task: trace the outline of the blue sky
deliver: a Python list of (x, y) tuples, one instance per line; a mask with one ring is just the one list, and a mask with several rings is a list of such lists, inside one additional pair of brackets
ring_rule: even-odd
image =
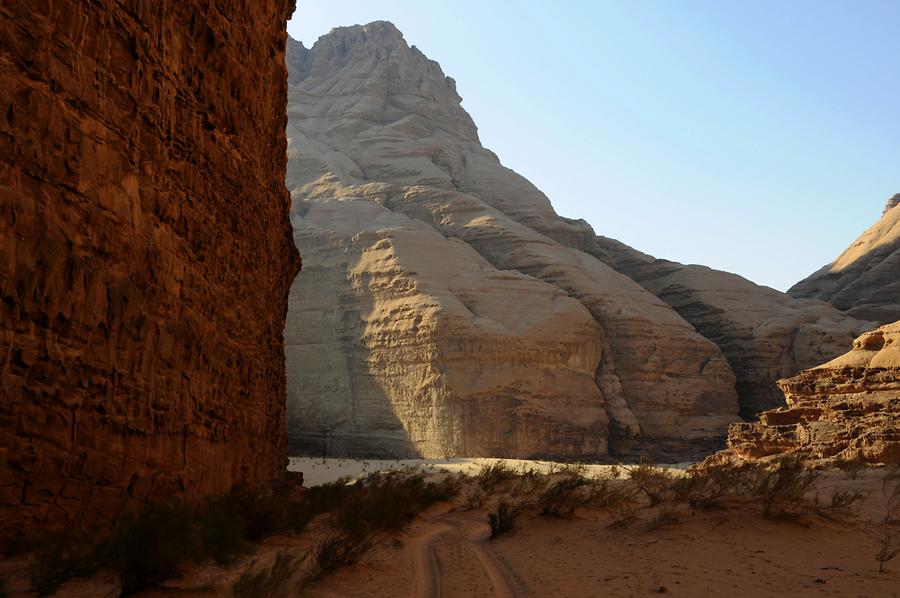
[(456, 81), (464, 105), (477, 123), (483, 144), (544, 191), (561, 215), (586, 219), (599, 232), (657, 256), (727, 270), (782, 290), (827, 263), (879, 217), (887, 198), (900, 190), (900, 0), (701, 1), (697, 0), (573, 1), (428, 0), (300, 0), (287, 31), (308, 46), (333, 27), (388, 19)]

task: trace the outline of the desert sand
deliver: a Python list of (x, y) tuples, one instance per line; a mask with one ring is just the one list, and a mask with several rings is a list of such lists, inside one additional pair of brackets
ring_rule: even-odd
[(655, 526), (656, 512), (648, 511), (627, 524), (615, 527), (606, 513), (582, 509), (571, 520), (548, 517), (529, 512), (522, 515), (512, 533), (491, 541), (486, 508), (462, 511), (458, 505), (438, 505), (410, 525), (396, 541), (385, 542), (353, 566), (347, 567), (304, 588), (303, 595), (320, 597), (355, 596), (464, 596), (468, 597), (515, 596), (636, 596), (665, 593), (675, 596), (712, 596), (751, 597), (795, 595), (876, 597), (900, 595), (900, 561), (891, 562), (881, 574), (874, 556), (878, 549), (876, 522), (882, 514), (881, 484), (884, 472), (869, 470), (853, 480), (839, 470), (826, 473), (816, 489), (824, 495), (836, 489), (861, 492), (867, 496), (855, 515), (834, 520), (816, 515), (796, 523), (765, 520), (753, 505), (733, 505), (715, 510), (679, 512), (672, 521)]

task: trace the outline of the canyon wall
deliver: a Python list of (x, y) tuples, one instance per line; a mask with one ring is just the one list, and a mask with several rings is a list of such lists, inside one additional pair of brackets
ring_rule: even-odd
[(764, 412), (758, 422), (734, 424), (729, 431), (729, 448), (719, 456), (743, 459), (775, 458), (790, 454), (821, 463), (847, 461), (892, 464), (900, 464), (900, 422), (896, 416), (900, 411), (900, 321), (864, 334), (855, 341), (850, 352), (832, 361), (779, 383), (787, 398), (787, 407)]
[(900, 319), (900, 193), (888, 200), (881, 218), (846, 249), (836, 260), (795, 285), (787, 292), (793, 296), (825, 300), (854, 317), (886, 324)]
[(292, 240), (285, 187), (285, 25), (294, 0), (156, 3), (119, 0), (87, 2), (51, 1), (4, 3), (0, 10), (0, 330), (3, 350), (0, 376), (0, 536), (3, 540), (64, 526), (101, 527), (124, 510), (151, 499), (192, 498), (227, 491), (237, 482), (256, 483), (279, 476), (285, 467), (283, 327), (288, 289), (300, 265)]
[(853, 318), (824, 301), (798, 298), (754, 283), (738, 275), (696, 265), (686, 265), (650, 256), (613, 239), (594, 237), (587, 241), (585, 250), (636, 281), (670, 305), (703, 335), (717, 344), (729, 362), (736, 376), (741, 416), (752, 420), (762, 411), (784, 405), (785, 397), (777, 383), (779, 379), (790, 376), (842, 354), (859, 333), (876, 325)]
[(727, 425), (738, 417), (735, 378), (721, 351), (659, 298), (581, 249), (589, 227), (556, 215), (546, 196), (480, 144), (475, 124), (463, 108), (454, 82), (388, 23), (378, 23), (335, 29), (309, 49), (289, 39), (288, 172), (295, 237), (308, 266), (294, 284), (285, 336), (288, 377), (288, 433), (293, 451), (311, 453), (392, 456), (484, 456), (589, 458), (646, 453), (660, 459), (682, 459), (712, 450), (723, 442)]

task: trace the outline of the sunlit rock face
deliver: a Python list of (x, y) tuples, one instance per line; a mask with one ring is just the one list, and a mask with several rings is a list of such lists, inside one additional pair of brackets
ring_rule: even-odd
[(787, 398), (787, 407), (762, 413), (759, 422), (732, 425), (729, 435), (729, 448), (721, 456), (742, 459), (777, 458), (788, 454), (823, 463), (850, 461), (891, 464), (900, 464), (900, 423), (897, 418), (900, 408), (900, 321), (863, 335), (855, 341), (850, 352), (830, 362), (779, 383)]
[(192, 499), (227, 491), (237, 482), (256, 484), (280, 475), (285, 466), (283, 332), (288, 289), (300, 263), (291, 239), (285, 178), (285, 23), (294, 6), (289, 0), (152, 2), (48, 0), (5, 3), (0, 10), (0, 328), (3, 360), (0, 374), (0, 536), (34, 538), (45, 529), (102, 526), (146, 500)]
[(888, 200), (881, 219), (866, 231), (833, 262), (792, 287), (788, 292), (794, 297), (810, 297), (824, 300), (855, 317), (884, 324), (900, 319), (900, 193)]
[(305, 257), (306, 268), (294, 284), (285, 336), (288, 374), (288, 434), (293, 451), (319, 454), (600, 458), (610, 455), (646, 453), (661, 459), (682, 459), (712, 450), (722, 442), (727, 425), (738, 417), (734, 374), (716, 345), (702, 336), (665, 302), (583, 250), (595, 236), (584, 223), (560, 218), (540, 191), (480, 145), (475, 125), (464, 110), (454, 82), (387, 22), (333, 30), (309, 49), (289, 39), (288, 183), (293, 199), (294, 240)]
[(737, 275), (701, 266), (687, 265), (651, 257), (612, 239), (597, 237), (586, 246), (586, 251), (631, 277), (670, 305), (702, 334), (716, 343), (728, 360), (736, 376), (741, 415), (746, 419), (753, 419), (762, 411), (784, 405), (784, 394), (777, 384), (778, 380), (819, 364), (843, 353), (857, 334), (873, 325), (851, 317), (825, 302), (811, 299), (798, 299), (773, 289), (755, 284)]

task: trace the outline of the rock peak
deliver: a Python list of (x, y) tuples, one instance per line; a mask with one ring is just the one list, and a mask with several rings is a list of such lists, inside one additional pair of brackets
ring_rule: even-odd
[(335, 38), (352, 39), (377, 40), (389, 43), (394, 41), (403, 40), (403, 34), (394, 24), (388, 21), (379, 20), (363, 25), (342, 26), (333, 28), (329, 33), (320, 37), (319, 42), (325, 38)]
[(900, 205), (900, 193), (896, 194), (888, 200), (885, 208), (883, 214), (885, 214), (892, 209), (898, 205)]

